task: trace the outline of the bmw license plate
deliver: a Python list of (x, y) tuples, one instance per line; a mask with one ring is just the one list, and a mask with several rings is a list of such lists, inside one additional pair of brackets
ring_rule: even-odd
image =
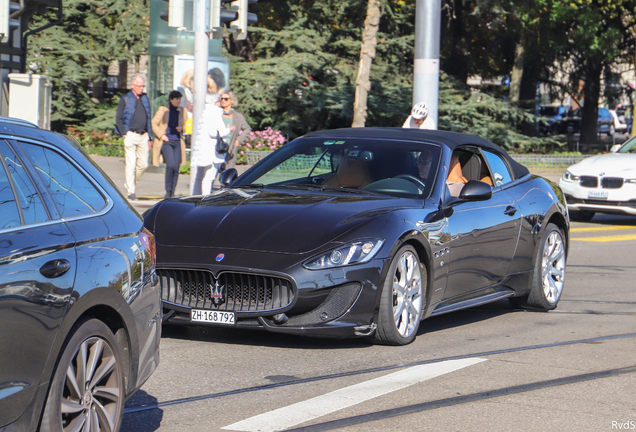
[(608, 197), (608, 192), (606, 191), (589, 191), (588, 194), (588, 198), (593, 199), (607, 199)]
[(210, 323), (226, 325), (235, 325), (235, 313), (226, 311), (212, 311), (208, 310), (192, 309), (191, 312), (191, 322), (195, 322)]

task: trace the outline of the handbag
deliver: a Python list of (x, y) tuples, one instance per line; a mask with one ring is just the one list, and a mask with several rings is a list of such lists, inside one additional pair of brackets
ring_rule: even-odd
[(216, 153), (221, 154), (225, 154), (227, 153), (229, 148), (229, 144), (221, 137), (219, 132), (217, 130), (217, 139), (216, 143), (215, 148)]

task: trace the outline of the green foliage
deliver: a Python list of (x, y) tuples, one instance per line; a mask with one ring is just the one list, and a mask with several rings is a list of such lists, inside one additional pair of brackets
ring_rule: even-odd
[(536, 128), (537, 117), (532, 113), (510, 104), (501, 98), (483, 91), (478, 91), (460, 83), (448, 75), (441, 73), (440, 88), (439, 129), (474, 134), (489, 140), (509, 151), (518, 153), (531, 152), (546, 152), (553, 146), (559, 147), (564, 145), (549, 137), (529, 136)]
[[(64, 20), (62, 25), (53, 26), (30, 37), (28, 48), (28, 63), (30, 71), (48, 76), (53, 83), (52, 100), (52, 126), (54, 130), (63, 131), (70, 125), (82, 125), (86, 128), (97, 128), (104, 132), (113, 129), (114, 121), (107, 126), (109, 116), (114, 118), (113, 105), (101, 103), (101, 95), (96, 93), (104, 84), (107, 68), (113, 60), (132, 60), (147, 51), (149, 15), (148, 6), (144, 0), (64, 0)], [(42, 26), (56, 18), (56, 11), (50, 9), (33, 16), (31, 28)], [(89, 94), (87, 90), (92, 87), (94, 94)]]

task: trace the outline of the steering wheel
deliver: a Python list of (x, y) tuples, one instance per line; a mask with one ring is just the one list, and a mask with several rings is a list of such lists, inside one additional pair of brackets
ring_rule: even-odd
[(400, 174), (400, 175), (393, 177), (395, 178), (399, 178), (407, 180), (417, 185), (417, 186), (422, 188), (422, 192), (424, 190), (426, 186), (425, 182), (421, 179), (412, 175), (408, 174)]

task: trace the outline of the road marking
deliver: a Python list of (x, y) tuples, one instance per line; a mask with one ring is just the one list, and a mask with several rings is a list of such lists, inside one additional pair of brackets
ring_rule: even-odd
[(587, 237), (571, 238), (572, 241), (577, 241), (600, 242), (608, 242), (621, 241), (636, 240), (636, 235), (618, 235), (614, 236), (607, 236), (591, 237)]
[(405, 388), (424, 381), (485, 361), (483, 358), (468, 358), (415, 366), (378, 378), (370, 380), (338, 390), (301, 402), (255, 416), (221, 428), (227, 430), (254, 432), (271, 432), (283, 430), (314, 419)]
[(636, 229), (636, 226), (614, 226), (612, 227), (592, 227), (576, 228), (572, 228), (571, 227), (570, 232), (598, 232), (607, 231), (628, 230), (632, 230)]

